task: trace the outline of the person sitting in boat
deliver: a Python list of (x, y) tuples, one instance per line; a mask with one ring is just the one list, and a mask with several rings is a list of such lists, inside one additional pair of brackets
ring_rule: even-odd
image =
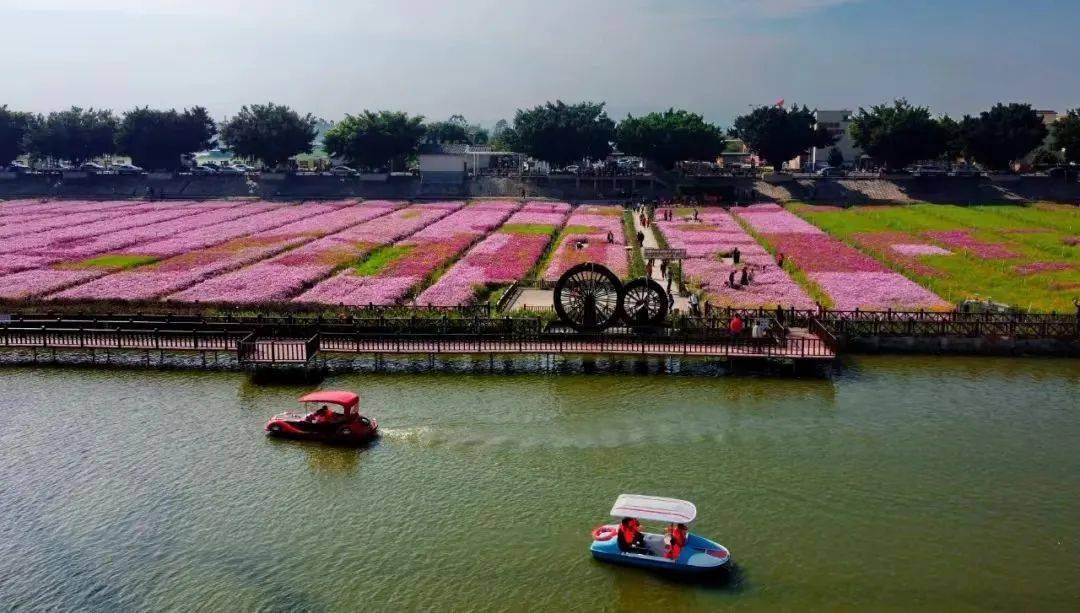
[(327, 405), (322, 405), (316, 412), (309, 416), (309, 421), (319, 424), (324, 424), (332, 422), (334, 418), (334, 414)]
[(643, 535), (640, 530), (640, 524), (635, 518), (623, 518), (618, 529), (617, 536), (618, 546), (621, 551), (629, 553), (639, 553), (649, 555), (650, 551), (647, 549)]
[(688, 527), (684, 524), (680, 523), (671, 525), (666, 529), (667, 534), (665, 541), (667, 548), (665, 558), (672, 560), (678, 560), (682, 549), (686, 544), (688, 536)]

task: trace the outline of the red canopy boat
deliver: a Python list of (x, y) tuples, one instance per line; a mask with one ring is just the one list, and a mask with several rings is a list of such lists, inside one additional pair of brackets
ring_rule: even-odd
[(359, 396), (353, 392), (328, 390), (309, 393), (298, 400), (302, 403), (320, 405), (309, 412), (286, 412), (272, 418), (265, 427), (267, 434), (273, 436), (306, 439), (346, 444), (359, 444), (369, 441), (377, 435), (378, 423), (373, 419), (359, 414)]

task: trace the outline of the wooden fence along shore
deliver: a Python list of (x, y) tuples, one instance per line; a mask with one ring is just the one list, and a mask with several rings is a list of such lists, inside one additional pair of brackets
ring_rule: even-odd
[[(613, 328), (601, 333), (579, 333), (535, 317), (493, 317), (470, 313), (447, 313), (440, 317), (414, 317), (363, 315), (334, 318), (298, 316), (183, 316), (128, 314), (61, 315), (43, 314), (19, 315), (0, 321), (0, 349), (128, 350), (174, 352), (231, 352), (242, 365), (303, 365), (311, 363), (320, 353), (441, 355), (550, 354), (718, 358), (733, 361), (831, 362), (848, 347), (864, 348), (867, 338), (879, 343), (890, 339), (951, 341), (969, 340), (1050, 342), (1072, 354), (1080, 343), (1080, 317), (1060, 314), (1001, 314), (946, 312), (896, 312), (763, 310), (720, 310), (708, 318), (681, 317), (667, 327), (648, 329)], [(737, 315), (747, 322), (766, 319), (769, 331), (763, 338), (751, 338), (747, 331), (735, 336), (728, 330), (731, 319)], [(920, 344), (907, 346), (918, 353)]]

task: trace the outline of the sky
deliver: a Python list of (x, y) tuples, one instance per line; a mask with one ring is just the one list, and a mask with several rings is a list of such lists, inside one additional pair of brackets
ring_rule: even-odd
[(486, 126), (550, 99), (605, 101), (614, 119), (675, 107), (692, 110), (725, 127), (749, 107), (783, 100), (822, 109), (856, 109), (901, 97), (953, 116), (976, 113), (997, 102), (1023, 102), (1057, 111), (1080, 106), (1080, 0), (395, 0), (0, 0), (0, 57), (6, 58), (0, 84), (0, 106), (45, 113), (74, 105), (123, 111), (138, 106), (173, 108), (203, 105), (216, 117), (227, 116), (246, 104), (274, 101), (332, 120), (367, 109), (399, 109), (435, 120), (457, 113)]

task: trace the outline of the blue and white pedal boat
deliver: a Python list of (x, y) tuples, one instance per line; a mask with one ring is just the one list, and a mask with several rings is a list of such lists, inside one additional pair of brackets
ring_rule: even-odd
[[(730, 552), (722, 545), (691, 532), (678, 557), (674, 560), (664, 557), (667, 550), (664, 533), (642, 532), (649, 554), (622, 551), (618, 544), (618, 522), (597, 527), (592, 533), (593, 539), (590, 549), (596, 559), (607, 562), (684, 574), (699, 574), (723, 570), (729, 567), (731, 562)], [(664, 524), (690, 524), (696, 519), (697, 511), (693, 503), (678, 499), (628, 494), (621, 494), (610, 511), (611, 516), (621, 520), (625, 518), (634, 518), (642, 522), (660, 522)]]

